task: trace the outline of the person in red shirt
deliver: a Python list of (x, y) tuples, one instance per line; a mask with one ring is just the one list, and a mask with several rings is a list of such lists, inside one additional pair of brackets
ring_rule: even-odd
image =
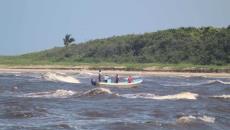
[(130, 75), (128, 78), (128, 83), (130, 83), (134, 80), (133, 79)]

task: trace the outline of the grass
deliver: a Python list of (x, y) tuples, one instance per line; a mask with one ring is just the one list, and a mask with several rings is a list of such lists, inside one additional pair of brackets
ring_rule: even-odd
[(32, 58), (28, 58), (17, 56), (1, 56), (0, 59), (0, 67), (3, 68), (58, 68), (73, 69), (82, 68), (93, 69), (97, 69), (102, 68), (100, 69), (120, 70), (134, 70), (141, 71), (139, 70), (152, 71), (174, 71), (195, 72), (230, 72), (230, 65), (209, 65), (197, 65), (184, 63), (176, 64), (171, 64), (151, 63), (123, 63), (117, 64), (119, 63), (101, 62), (95, 63), (79, 62), (69, 61), (55, 62), (51, 60), (36, 60)]

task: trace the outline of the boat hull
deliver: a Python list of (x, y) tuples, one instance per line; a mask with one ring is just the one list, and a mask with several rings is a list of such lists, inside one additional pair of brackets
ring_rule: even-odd
[(139, 80), (135, 80), (131, 83), (126, 82), (114, 83), (99, 82), (96, 83), (97, 86), (102, 87), (113, 87), (126, 88), (130, 88), (140, 86), (143, 81), (142, 79), (137, 79)]

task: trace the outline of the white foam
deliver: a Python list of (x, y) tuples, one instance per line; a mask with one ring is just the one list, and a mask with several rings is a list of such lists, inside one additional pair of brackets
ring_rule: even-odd
[(228, 85), (226, 84), (230, 84), (230, 82), (226, 82), (221, 80), (209, 80), (206, 84), (219, 83)]
[(42, 92), (30, 93), (25, 94), (19, 97), (24, 97), (41, 98), (66, 98), (74, 95), (79, 96), (93, 96), (107, 94), (113, 94), (118, 95), (116, 94), (111, 92), (109, 89), (105, 88), (96, 88), (89, 90), (85, 92), (78, 92), (70, 90), (59, 89), (55, 91)]
[(176, 86), (174, 87), (179, 86), (177, 87), (184, 86), (196, 86), (198, 84), (185, 83), (160, 83), (160, 85), (165, 86)]
[(223, 98), (227, 99), (230, 98), (230, 95), (215, 95), (217, 96), (213, 96), (211, 97), (218, 98)]
[(179, 123), (189, 123), (197, 121), (202, 121), (208, 123), (214, 123), (215, 121), (215, 117), (205, 116), (207, 115), (201, 116), (194, 116), (191, 115), (187, 116), (183, 116), (177, 119), (176, 122)]
[(73, 95), (77, 93), (76, 92), (69, 90), (57, 89), (59, 90), (47, 92), (42, 92), (32, 93), (24, 94), (23, 97), (27, 97), (40, 98), (65, 98)]
[(214, 123), (215, 121), (215, 117), (205, 116), (205, 115), (201, 117), (199, 117), (197, 118), (205, 122), (210, 123)]
[(196, 120), (196, 117), (194, 116), (188, 115), (190, 116), (183, 116), (177, 119), (176, 122), (178, 123), (182, 123), (180, 124), (185, 123), (189, 123)]
[(44, 75), (43, 76), (46, 80), (53, 81), (65, 82), (70, 83), (79, 83), (81, 82), (77, 79), (70, 76), (67, 76), (62, 74), (52, 73), (49, 72)]
[(198, 94), (189, 92), (183, 92), (181, 93), (180, 93), (173, 95), (160, 96), (153, 94), (149, 93), (145, 93), (129, 94), (124, 94), (120, 95), (121, 97), (130, 98), (139, 98), (148, 99), (163, 100), (176, 100), (183, 99), (196, 100), (198, 96)]
[(168, 86), (179, 86), (177, 87), (184, 86), (196, 86), (210, 84), (215, 82), (217, 82), (213, 80), (209, 81), (211, 80), (203, 82), (196, 83), (182, 82), (178, 82), (166, 83), (162, 83), (159, 85)]
[(65, 90), (59, 89), (61, 90), (56, 90), (54, 94), (53, 92), (53, 96), (56, 97), (61, 97), (59, 96), (63, 97), (67, 96), (71, 96), (75, 94), (76, 94), (76, 92), (69, 90)]

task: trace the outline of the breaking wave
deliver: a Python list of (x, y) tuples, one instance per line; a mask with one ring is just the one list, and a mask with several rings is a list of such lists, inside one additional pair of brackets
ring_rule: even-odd
[(84, 96), (82, 95), (86, 96), (92, 96), (104, 94), (114, 94), (109, 90), (111, 89), (103, 88), (95, 88), (90, 90), (89, 90), (85, 92), (80, 96)]
[(226, 82), (221, 80), (208, 80), (208, 81), (197, 83), (188, 83), (184, 82), (175, 84), (176, 83), (160, 83), (160, 85), (165, 86), (197, 86), (204, 85), (208, 85), (216, 83), (225, 84), (226, 85), (230, 84), (230, 82)]
[(220, 80), (213, 80), (216, 82), (227, 85), (230, 85), (230, 82), (228, 82)]
[(65, 98), (73, 95), (77, 93), (77, 92), (69, 90), (57, 89), (59, 90), (47, 92), (42, 92), (32, 93), (24, 94), (23, 97), (27, 97), (40, 98)]
[(77, 79), (70, 76), (67, 76), (63, 74), (51, 73), (49, 72), (45, 74), (44, 73), (43, 78), (50, 81), (56, 81), (70, 83), (79, 83), (81, 82)]
[(220, 98), (229, 99), (230, 97), (230, 95), (215, 95), (217, 96), (212, 96), (212, 98)]
[(184, 116), (180, 117), (175, 121), (178, 123), (185, 124), (194, 122), (198, 121), (202, 121), (208, 123), (214, 123), (215, 121), (215, 117), (205, 116), (207, 115), (201, 116), (194, 116), (190, 115), (188, 116)]
[(78, 92), (70, 90), (59, 89), (55, 91), (44, 92), (40, 92), (24, 94), (22, 97), (26, 97), (39, 98), (67, 98), (73, 96), (78, 96), (76, 97), (82, 96), (80, 97), (85, 96), (93, 96), (109, 94), (113, 94), (117, 95), (116, 94), (111, 92), (109, 89), (103, 88), (93, 88), (95, 89), (91, 89), (85, 92)]
[(148, 99), (163, 100), (176, 100), (183, 99), (196, 100), (199, 95), (195, 93), (187, 92), (183, 92), (181, 93), (180, 93), (173, 95), (160, 96), (153, 94), (149, 93), (145, 93), (129, 94), (124, 94), (120, 95), (121, 97), (130, 98), (137, 98)]

